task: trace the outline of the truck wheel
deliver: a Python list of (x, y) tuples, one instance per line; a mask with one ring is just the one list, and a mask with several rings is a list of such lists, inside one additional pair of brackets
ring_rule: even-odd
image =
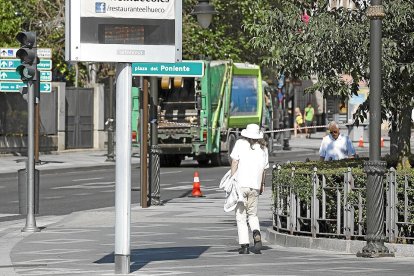
[(233, 149), (236, 142), (236, 138), (234, 134), (230, 134), (228, 137), (227, 143), (228, 147), (228, 151), (226, 152), (221, 152), (218, 154), (212, 154), (211, 157), (211, 164), (214, 166), (230, 166), (231, 160), (230, 155)]
[(160, 157), (160, 167), (167, 167), (168, 165), (168, 159), (167, 155), (161, 154)]
[(227, 145), (228, 143), (228, 151), (226, 152), (222, 152), (220, 153), (221, 165), (224, 166), (230, 166), (231, 162), (231, 160), (230, 155), (233, 149), (236, 142), (236, 138), (234, 134), (230, 134), (228, 138)]
[(219, 153), (215, 153), (211, 155), (211, 165), (214, 166), (220, 166), (222, 165), (221, 162), (220, 154)]
[(182, 161), (180, 156), (178, 155), (172, 155), (171, 158), (171, 166), (175, 167), (179, 167), (181, 165), (181, 161)]
[(199, 165), (200, 166), (202, 166), (203, 167), (208, 165), (210, 160), (207, 158), (203, 159), (198, 159), (197, 161)]
[(178, 155), (161, 155), (160, 158), (160, 166), (163, 167), (179, 167), (181, 163), (181, 157)]

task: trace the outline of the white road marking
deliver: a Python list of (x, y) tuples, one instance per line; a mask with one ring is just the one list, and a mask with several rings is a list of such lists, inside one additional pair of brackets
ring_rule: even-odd
[(62, 196), (51, 196), (47, 197), (43, 197), (43, 199), (56, 199), (65, 198)]
[(175, 174), (183, 172), (181, 171), (173, 171), (169, 172), (160, 172), (160, 174)]
[(58, 187), (54, 187), (50, 189), (56, 190), (63, 189), (94, 189), (107, 188), (108, 186), (112, 186), (116, 183), (112, 181), (109, 182), (101, 182), (85, 183), (73, 185)]
[(98, 178), (93, 178), (79, 179), (74, 179), (71, 181), (75, 182), (82, 181), (94, 180), (105, 179), (102, 177)]

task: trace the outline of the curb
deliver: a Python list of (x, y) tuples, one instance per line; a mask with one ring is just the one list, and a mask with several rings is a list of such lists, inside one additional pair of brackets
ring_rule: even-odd
[[(314, 238), (306, 236), (295, 236), (283, 233), (276, 232), (272, 227), (268, 227), (265, 231), (266, 239), (269, 243), (285, 247), (296, 247), (317, 250), (322, 250), (346, 253), (351, 254), (355, 254), (361, 251), (362, 248), (366, 245), (366, 241), (356, 240), (348, 240), (324, 238)], [(388, 247), (391, 252), (394, 252), (396, 257), (414, 257), (414, 244), (395, 244), (385, 243), (385, 246)]]
[[(63, 172), (71, 172), (82, 171), (93, 170), (104, 169), (110, 167), (115, 167), (116, 163), (117, 162), (106, 162), (108, 163), (104, 163), (97, 165), (91, 165), (83, 164), (78, 166), (56, 167), (57, 168), (51, 167), (42, 167), (42, 165), (37, 165), (36, 164), (35, 169), (39, 170), (42, 174), (53, 174)], [(3, 172), (5, 173), (0, 172), (0, 176), (7, 178), (17, 177), (17, 168), (15, 172)], [(140, 167), (140, 162), (131, 162), (131, 166), (136, 166)]]
[[(35, 169), (39, 170), (41, 174), (53, 174), (63, 172), (67, 172), (84, 171), (91, 170), (102, 169), (110, 167), (115, 167), (115, 163), (111, 164), (109, 164), (105, 165), (106, 164), (97, 165), (85, 166), (85, 165), (77, 167), (56, 168), (42, 168), (38, 166), (35, 167)], [(17, 171), (13, 172), (10, 172), (0, 173), (0, 176), (7, 178), (17, 177)]]

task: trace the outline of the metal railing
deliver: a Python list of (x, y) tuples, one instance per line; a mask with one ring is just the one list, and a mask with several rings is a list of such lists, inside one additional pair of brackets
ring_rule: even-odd
[[(353, 173), (351, 168), (347, 168), (346, 172), (340, 175), (329, 175), (321, 174), (316, 167), (310, 173), (297, 172), (295, 167), (291, 167), (289, 172), (284, 172), (282, 177), (282, 166), (273, 167), (274, 218), (273, 227), (276, 231), (288, 233), (292, 235), (305, 235), (315, 237), (327, 237), (347, 239), (363, 239), (366, 233), (365, 208), (366, 188), (365, 190), (366, 176), (359, 173), (358, 177)], [(385, 203), (385, 217), (386, 241), (393, 243), (399, 242), (414, 243), (414, 222), (411, 209), (414, 203), (414, 176), (390, 168), (384, 177), (385, 193), (384, 197)], [(300, 177), (303, 181), (297, 181)], [(297, 184), (302, 182), (301, 187)]]

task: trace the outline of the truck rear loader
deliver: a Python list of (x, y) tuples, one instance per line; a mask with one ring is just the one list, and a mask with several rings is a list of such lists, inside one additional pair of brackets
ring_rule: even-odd
[[(201, 165), (207, 165), (210, 161), (213, 166), (226, 166), (230, 164), (230, 159), (229, 155), (242, 129), (251, 123), (259, 124), (263, 130), (271, 129), (271, 107), (265, 103), (265, 93), (262, 84), (261, 70), (259, 66), (246, 63), (234, 63), (230, 61), (204, 61), (205, 70), (204, 76), (199, 78), (183, 78), (182, 85), (178, 87), (170, 87), (169, 82), (165, 82), (166, 78), (160, 79), (161, 83), (159, 91), (158, 124), (158, 143), (161, 152), (160, 159), (161, 166), (179, 166), (185, 157), (192, 157)], [(266, 101), (270, 101), (270, 96)]]

